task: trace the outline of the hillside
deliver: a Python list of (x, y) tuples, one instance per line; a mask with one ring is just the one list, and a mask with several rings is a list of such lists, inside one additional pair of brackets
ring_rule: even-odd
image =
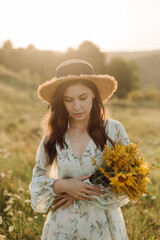
[(106, 63), (108, 64), (113, 58), (117, 57), (121, 57), (127, 61), (135, 61), (139, 69), (139, 75), (142, 87), (146, 87), (152, 85), (160, 89), (160, 50), (156, 50), (154, 51), (148, 51), (140, 52), (142, 51), (136, 52), (107, 52), (106, 55)]
[[(30, 193), (28, 188), (31, 180), (33, 167), (35, 163), (36, 150), (40, 141), (42, 133), (41, 128), (41, 120), (47, 108), (47, 104), (41, 102), (37, 95), (37, 85), (31, 81), (26, 81), (19, 75), (7, 69), (0, 67), (0, 139), (1, 137), (0, 146), (0, 204), (1, 218), (0, 231), (0, 239), (22, 240), (39, 240), (46, 215), (37, 213), (32, 210), (30, 202)], [(144, 154), (145, 160), (158, 167), (152, 171), (150, 177), (153, 184), (149, 184), (148, 189), (153, 195), (142, 197), (137, 201), (131, 202), (127, 205), (123, 207), (123, 211), (127, 229), (128, 236), (130, 240), (139, 240), (156, 240), (160, 239), (160, 235), (159, 228), (160, 224), (159, 217), (160, 208), (159, 204), (160, 200), (159, 188), (160, 176), (159, 169), (160, 157), (160, 140), (159, 136), (160, 128), (160, 107), (158, 103), (152, 102), (141, 102), (122, 100), (114, 98), (107, 103), (113, 118), (119, 121), (124, 125), (130, 140), (138, 143), (142, 141), (140, 152)], [(12, 227), (12, 231), (8, 230)]]
[(78, 50), (72, 49), (68, 51), (63, 53), (52, 51), (42, 51), (35, 48), (17, 49), (10, 49), (0, 48), (0, 71), (4, 76), (5, 68), (7, 68), (7, 75), (13, 75), (11, 71), (15, 72), (13, 77), (20, 80), (25, 78), (26, 82), (33, 81), (37, 83), (41, 83), (47, 79), (51, 79), (54, 75), (57, 65), (61, 62), (68, 59), (75, 58), (81, 58), (90, 62), (94, 67), (96, 73), (107, 73), (106, 65), (115, 57), (120, 57), (127, 61), (133, 61), (137, 64), (139, 71), (140, 86), (143, 88), (153, 85), (156, 88), (160, 89), (160, 50), (149, 51), (127, 52), (101, 52), (97, 47), (97, 46), (89, 42), (84, 42)]

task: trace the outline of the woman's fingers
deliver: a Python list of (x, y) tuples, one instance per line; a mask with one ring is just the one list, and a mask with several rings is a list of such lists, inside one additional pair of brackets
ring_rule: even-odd
[(66, 193), (62, 193), (64, 194), (60, 194), (62, 195), (60, 196), (53, 201), (53, 205), (55, 206), (52, 207), (53, 209), (54, 210), (58, 208), (62, 205), (64, 206), (62, 208), (66, 207), (65, 208), (70, 205), (70, 204), (76, 200), (77, 199), (72, 196)]
[(78, 197), (79, 200), (87, 200), (92, 199), (92, 195), (94, 195), (102, 197), (103, 196), (102, 192), (99, 192), (88, 190), (88, 189), (84, 191), (86, 192), (81, 192), (81, 193)]
[[(93, 191), (103, 192), (103, 189), (100, 188), (93, 185), (90, 185), (86, 183), (84, 183), (88, 189), (89, 189)], [(84, 176), (80, 176), (75, 179), (77, 179), (82, 181), (87, 179), (93, 174), (91, 174)]]
[(96, 192), (94, 191), (86, 190), (86, 192), (88, 195), (92, 195), (103, 196), (102, 193)]
[[(97, 190), (97, 188), (91, 188), (93, 189), (91, 190), (86, 189), (85, 191), (80, 193), (76, 198), (66, 193), (61, 194), (61, 196), (57, 197), (53, 202), (54, 205), (53, 210), (54, 210), (60, 207), (61, 205), (61, 209), (64, 210), (66, 208), (73, 202), (77, 199), (77, 200), (81, 200), (85, 201), (86, 200), (90, 200), (92, 199), (91, 195), (99, 195), (99, 193), (95, 192), (95, 189)], [(94, 189), (94, 191), (92, 190)]]
[(89, 196), (83, 197), (80, 196), (76, 199), (81, 200), (83, 200), (84, 201), (92, 199), (93, 198)]
[(87, 189), (94, 191), (100, 192), (103, 193), (104, 191), (104, 190), (98, 187), (91, 185), (87, 184)]
[(63, 204), (68, 200), (64, 198), (64, 199), (59, 200), (54, 206), (53, 209), (54, 210)]
[(93, 199), (94, 198), (90, 195), (84, 194), (86, 195), (80, 196), (79, 195), (78, 200), (83, 200), (84, 201)]
[(80, 197), (81, 197), (85, 199), (88, 197), (86, 193), (81, 193)]
[(53, 205), (57, 203), (62, 197), (62, 195), (58, 197), (52, 202)]
[[(91, 175), (90, 173), (90, 175), (75, 177), (77, 178), (72, 178), (65, 182), (66, 185), (63, 190), (64, 192), (58, 200), (59, 206), (60, 202), (61, 204), (60, 199), (65, 198), (66, 200), (74, 198), (74, 200), (77, 199), (84, 200), (91, 199), (91, 195), (95, 195), (100, 196), (100, 192), (101, 194), (103, 191), (102, 189), (96, 186), (88, 184), (82, 181), (92, 176)], [(64, 200), (63, 201), (64, 203)]]
[(81, 176), (74, 178), (82, 181), (87, 179), (90, 177), (91, 177), (92, 174), (88, 174), (90, 175)]
[(74, 203), (74, 200), (68, 200), (63, 206), (61, 209), (63, 210), (69, 206), (73, 201)]

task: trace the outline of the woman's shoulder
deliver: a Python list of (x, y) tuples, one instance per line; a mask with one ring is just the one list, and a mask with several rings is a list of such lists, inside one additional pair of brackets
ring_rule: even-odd
[(120, 121), (112, 119), (108, 119), (108, 122), (106, 126), (106, 132), (112, 140), (113, 140), (117, 139), (116, 140), (118, 143), (119, 144), (122, 142), (124, 145), (129, 144), (129, 139), (124, 126), (123, 125)]
[(113, 119), (107, 119), (106, 122), (106, 128), (114, 128), (123, 127), (122, 123), (120, 121)]

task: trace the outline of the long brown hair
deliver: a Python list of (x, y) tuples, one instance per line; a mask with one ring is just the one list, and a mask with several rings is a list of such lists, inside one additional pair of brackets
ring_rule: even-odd
[(88, 125), (87, 129), (88, 133), (95, 143), (98, 148), (103, 151), (106, 141), (107, 137), (105, 130), (105, 126), (104, 122), (105, 118), (106, 110), (101, 99), (97, 88), (95, 84), (90, 81), (86, 80), (80, 80), (76, 81), (67, 81), (62, 84), (56, 89), (52, 102), (49, 106), (49, 110), (46, 114), (43, 123), (44, 129), (46, 136), (44, 143), (45, 151), (47, 155), (47, 160), (46, 165), (51, 165), (53, 162), (57, 154), (56, 149), (56, 144), (58, 144), (62, 150), (64, 147), (68, 147), (65, 141), (65, 136), (68, 126), (68, 120), (69, 118), (68, 113), (64, 105), (63, 99), (63, 95), (66, 88), (71, 85), (79, 83), (83, 84), (93, 91), (95, 98), (93, 98), (93, 102)]

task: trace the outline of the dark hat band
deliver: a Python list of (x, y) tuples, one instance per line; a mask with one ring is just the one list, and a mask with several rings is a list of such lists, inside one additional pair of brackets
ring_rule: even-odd
[(85, 61), (79, 60), (75, 61), (77, 60), (72, 61), (74, 60), (71, 60), (67, 61), (57, 67), (56, 71), (56, 75), (57, 79), (59, 77), (64, 77), (70, 75), (82, 75), (80, 74), (87, 75), (93, 75), (94, 73), (94, 71), (92, 65)]

